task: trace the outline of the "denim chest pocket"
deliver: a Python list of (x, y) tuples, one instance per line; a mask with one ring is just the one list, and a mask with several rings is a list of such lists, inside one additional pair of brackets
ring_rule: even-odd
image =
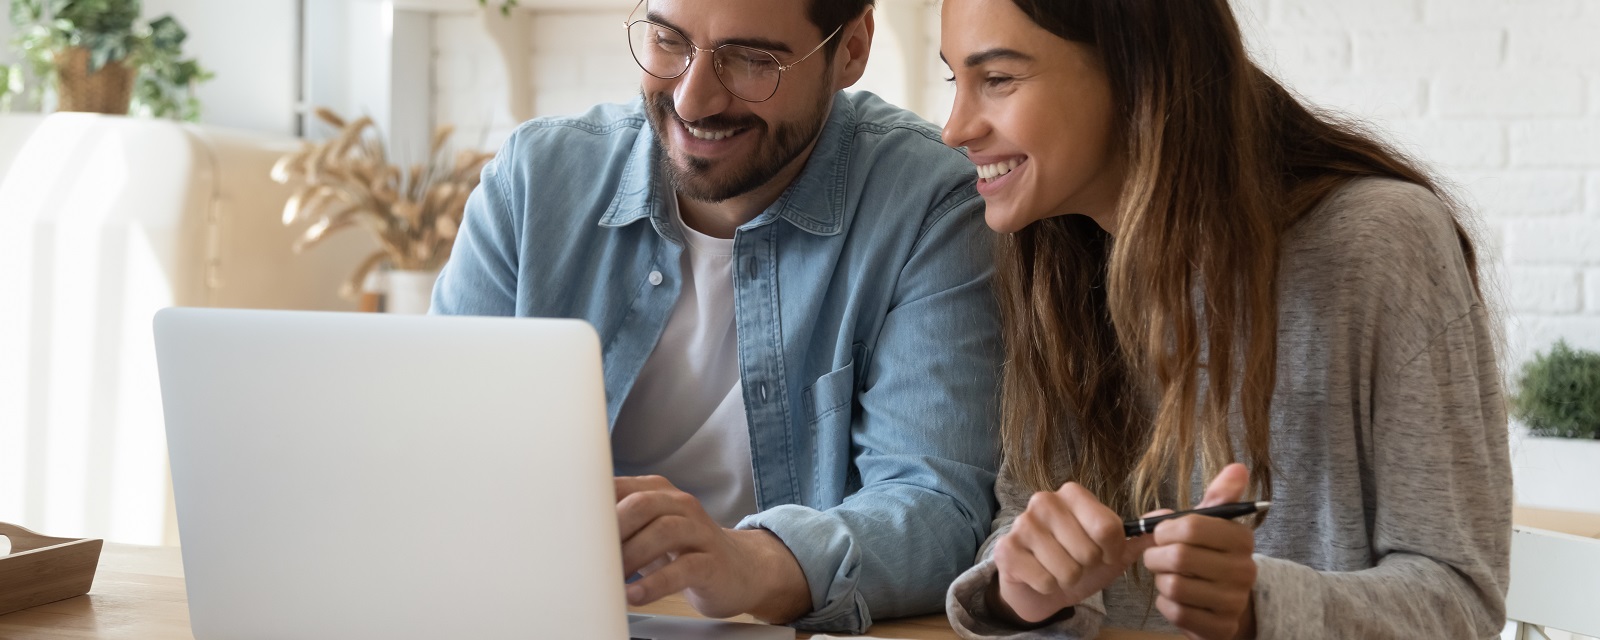
[(854, 362), (820, 377), (802, 392), (809, 423), (815, 424), (826, 420), (830, 420), (842, 413), (847, 423), (855, 395)]

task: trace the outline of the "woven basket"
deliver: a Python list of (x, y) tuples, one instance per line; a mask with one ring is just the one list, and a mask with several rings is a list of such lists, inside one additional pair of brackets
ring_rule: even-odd
[(136, 75), (135, 69), (120, 61), (111, 62), (92, 74), (88, 73), (89, 51), (81, 47), (71, 47), (57, 54), (56, 59), (58, 74), (59, 111), (84, 112), (125, 115), (129, 112)]

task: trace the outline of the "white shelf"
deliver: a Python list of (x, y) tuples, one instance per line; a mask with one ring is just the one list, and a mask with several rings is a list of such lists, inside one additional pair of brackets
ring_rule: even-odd
[[(609, 8), (631, 8), (638, 0), (519, 0), (517, 11), (586, 10)], [(394, 7), (398, 10), (438, 13), (466, 13), (477, 12), (482, 10), (477, 0), (393, 0)], [(498, 12), (499, 0), (490, 0), (490, 10)]]

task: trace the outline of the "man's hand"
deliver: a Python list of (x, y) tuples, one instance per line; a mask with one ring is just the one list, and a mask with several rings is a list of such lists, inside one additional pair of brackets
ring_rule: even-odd
[[(1252, 591), (1256, 576), (1256, 566), (1252, 557), (1254, 537), (1250, 526), (1233, 521), (1203, 516), (1187, 516), (1157, 524), (1154, 534), (1156, 546), (1144, 552), (1144, 564), (1153, 575), (1157, 591), (1156, 608), (1190, 639), (1225, 640), (1254, 637), (1255, 631)], [(1208, 486), (1200, 508), (1242, 500), (1248, 483), (1248, 470), (1238, 463), (1227, 466)]]
[(1120, 518), (1080, 484), (1068, 483), (1055, 492), (1038, 492), (1031, 498), (1025, 511), (1014, 521), (1011, 531), (997, 542), (994, 553), (998, 573), (991, 601), (1002, 615), (1010, 614), (1022, 622), (1033, 623), (1041, 621), (1103, 589), (1126, 571), (1144, 549), (1154, 544), (1148, 537), (1126, 539)]
[(749, 613), (762, 620), (777, 623), (787, 623), (811, 611), (810, 589), (800, 566), (788, 548), (769, 530), (725, 530), (712, 520), (697, 499), (658, 476), (614, 478), (625, 577), (643, 571), (643, 577), (625, 588), (630, 605), (640, 606), (684, 590), (690, 604), (704, 616), (719, 618)]

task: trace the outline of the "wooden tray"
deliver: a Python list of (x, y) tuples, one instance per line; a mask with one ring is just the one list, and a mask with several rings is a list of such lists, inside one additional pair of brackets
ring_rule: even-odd
[(0, 557), (0, 615), (19, 610), (86, 594), (91, 588), (103, 544), (101, 539), (80, 539), (47, 537), (18, 526), (0, 522), (0, 536), (7, 536), (11, 543), (11, 554)]

